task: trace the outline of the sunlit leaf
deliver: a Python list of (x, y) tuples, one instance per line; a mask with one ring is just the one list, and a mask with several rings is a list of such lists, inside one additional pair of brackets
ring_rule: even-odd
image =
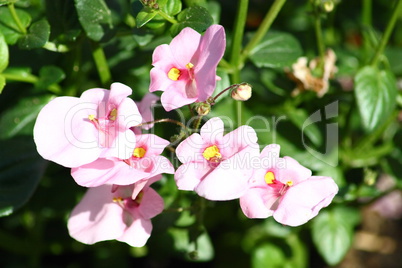
[(99, 41), (103, 37), (104, 33), (102, 26), (103, 24), (107, 24), (110, 27), (112, 27), (112, 22), (111, 11), (103, 0), (75, 0), (75, 4), (77, 11), (79, 20), (88, 37), (95, 41)]
[(213, 24), (213, 19), (209, 13), (208, 10), (200, 6), (193, 6), (185, 9), (177, 15), (178, 23), (173, 25), (171, 28), (171, 33), (173, 36), (177, 35), (180, 31), (186, 27), (190, 27), (199, 32), (204, 32), (207, 28)]
[(9, 55), (8, 46), (3, 35), (2, 35), (0, 31), (0, 73), (4, 70), (5, 70), (8, 65), (9, 61)]
[(313, 220), (312, 229), (313, 241), (317, 249), (326, 262), (331, 265), (334, 265), (340, 262), (343, 258), (352, 244), (353, 240), (353, 230), (360, 220), (359, 215), (355, 209), (344, 207), (338, 207), (331, 210), (327, 209), (323, 211)]
[[(23, 36), (23, 33), (19, 30), (18, 26), (10, 13), (8, 8), (4, 7), (0, 7), (0, 31), (4, 36), (7, 43), (7, 44), (12, 45), (16, 43), (21, 36)], [(18, 9), (16, 9), (17, 16), (18, 16), (22, 26), (26, 28), (30, 25), (31, 21), (31, 16), (26, 12), (22, 10)]]
[(396, 80), (393, 73), (384, 70), (380, 71), (376, 67), (366, 66), (358, 72), (355, 78), (355, 95), (364, 128), (368, 131), (372, 131), (383, 123), (386, 118), (390, 116), (395, 107), (397, 91)]
[(155, 17), (158, 13), (155, 11), (146, 7), (144, 7), (138, 14), (136, 18), (136, 23), (138, 28), (140, 28), (142, 27)]
[(31, 49), (43, 47), (49, 39), (50, 31), (50, 26), (47, 21), (48, 20), (42, 19), (32, 24), (28, 30), (28, 34), (25, 35), (20, 38), (18, 43), (20, 48), (25, 49)]
[(291, 35), (287, 33), (277, 32), (270, 32), (264, 37), (258, 45), (254, 47), (250, 53), (250, 58), (253, 63), (258, 67), (282, 68), (290, 65), (296, 61), (298, 57), (302, 56), (302, 50), (299, 42), (296, 38)]
[(35, 83), (35, 87), (40, 88), (47, 88), (50, 86), (59, 82), (65, 78), (65, 74), (62, 69), (59, 68), (55, 66), (45, 66), (40, 69), (39, 76), (39, 80)]

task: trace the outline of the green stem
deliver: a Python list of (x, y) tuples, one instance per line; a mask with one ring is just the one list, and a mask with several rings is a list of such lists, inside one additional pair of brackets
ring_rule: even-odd
[(267, 32), (284, 4), (287, 0), (275, 0), (270, 9), (263, 20), (257, 31), (249, 42), (244, 49), (241, 56), (241, 62), (244, 62), (247, 58), (253, 48), (260, 42)]
[(190, 133), (189, 129), (182, 123), (176, 120), (168, 118), (163, 118), (165, 119), (160, 119), (152, 121), (146, 122), (141, 123), (135, 126), (135, 127), (139, 127), (145, 125), (159, 123), (164, 123), (166, 122), (175, 124), (179, 126), (185, 130), (189, 133)]
[(161, 16), (166, 20), (173, 24), (177, 24), (178, 22), (178, 21), (169, 15), (164, 12), (160, 10), (157, 11), (160, 16)]
[(194, 124), (194, 130), (195, 128), (194, 132), (198, 132), (198, 130), (200, 126), (203, 116), (201, 115), (199, 115), (196, 120)]
[(27, 35), (27, 31), (26, 29), (22, 24), (20, 20), (16, 11), (13, 3), (9, 3), (8, 6), (10, 12), (14, 20), (17, 25), (20, 32), (25, 35), (26, 33)]
[[(39, 78), (34, 75), (30, 74), (26, 75), (23, 76), (11, 73), (6, 73), (8, 72), (0, 74), (7, 80), (21, 82), (29, 83), (34, 84), (38, 82)], [(48, 90), (54, 93), (59, 94), (61, 93), (61, 89), (59, 85), (55, 84), (48, 86)]]
[(393, 30), (399, 15), (401, 14), (402, 10), (402, 0), (398, 0), (398, 2), (395, 7), (387, 26), (385, 31), (377, 48), (374, 56), (371, 61), (371, 66), (376, 66), (380, 57), (382, 54)]
[(363, 0), (362, 7), (362, 24), (366, 26), (371, 26), (372, 24), (372, 15), (371, 17), (372, 11), (372, 0)]
[[(233, 72), (231, 74), (232, 84), (240, 83), (240, 71), (243, 66), (241, 62), (241, 56), (240, 58), (241, 53), (242, 43), (244, 34), (244, 30), (246, 22), (248, 9), (248, 5), (249, 1), (247, 0), (239, 0), (237, 14), (234, 29), (234, 33), (232, 45), (231, 56), (230, 62), (233, 68)], [(242, 102), (235, 102), (234, 107), (237, 118), (237, 124), (239, 127), (242, 123)]]
[(92, 48), (92, 54), (101, 82), (103, 86), (108, 86), (108, 85), (111, 81), (111, 74), (109, 68), (103, 49), (99, 44), (95, 42), (91, 42)]
[(324, 64), (325, 58), (325, 47), (322, 34), (322, 29), (321, 22), (320, 13), (316, 12), (314, 20), (314, 26), (316, 37), (317, 44), (318, 50), (319, 55), (320, 59), (318, 67), (319, 70), (321, 70)]

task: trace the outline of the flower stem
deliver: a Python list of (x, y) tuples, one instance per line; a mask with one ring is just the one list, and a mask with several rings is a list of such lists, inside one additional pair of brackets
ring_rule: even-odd
[(102, 85), (107, 86), (111, 81), (111, 74), (109, 68), (103, 49), (99, 44), (95, 42), (91, 42), (92, 50), (92, 54)]
[(234, 84), (232, 85), (227, 88), (223, 90), (214, 97), (213, 100), (215, 102), (217, 98), (221, 96), (222, 94), (231, 89), (234, 87), (239, 86), (239, 84)]
[(138, 127), (149, 124), (162, 123), (166, 122), (171, 123), (173, 123), (179, 126), (184, 129), (189, 133), (190, 133), (189, 129), (182, 123), (176, 120), (168, 118), (163, 118), (165, 119), (160, 119), (152, 121), (140, 123), (134, 127)]
[(253, 48), (260, 42), (267, 32), (284, 4), (287, 0), (275, 0), (271, 7), (267, 13), (257, 31), (252, 38), (245, 47), (242, 53), (241, 58), (241, 62), (244, 62), (247, 58)]
[(376, 66), (380, 57), (382, 54), (393, 30), (399, 15), (401, 14), (402, 10), (402, 0), (398, 0), (398, 1), (389, 21), (384, 33), (376, 50), (376, 52), (374, 56), (371, 61), (371, 66)]
[(178, 21), (169, 15), (164, 12), (160, 10), (157, 11), (159, 15), (163, 17), (164, 19), (173, 24), (177, 24), (178, 22)]
[[(233, 68), (233, 72), (231, 73), (232, 83), (240, 83), (240, 71), (243, 66), (241, 62), (241, 51), (244, 32), (247, 16), (248, 9), (248, 5), (249, 1), (247, 0), (239, 0), (237, 14), (235, 23), (233, 40), (232, 45), (231, 58), (230, 62)], [(235, 102), (234, 107), (237, 119), (238, 126), (242, 125), (242, 102)]]
[(314, 29), (315, 31), (317, 44), (319, 56), (320, 60), (318, 65), (318, 69), (321, 70), (324, 64), (325, 58), (325, 47), (323, 39), (322, 32), (321, 19), (319, 11), (316, 11), (314, 15)]
[(26, 33), (27, 35), (27, 31), (26, 29), (22, 24), (15, 9), (14, 4), (15, 3), (10, 3), (9, 5), (8, 3), (8, 8), (20, 32), (25, 35)]
[[(24, 76), (16, 74), (6, 72), (1, 74), (6, 80), (29, 83), (34, 84), (38, 82), (39, 80), (40, 79), (36, 76), (31, 74), (25, 75)], [(56, 94), (60, 94), (61, 93), (61, 89), (59, 85), (55, 84), (51, 84), (53, 85), (48, 86), (48, 90)]]

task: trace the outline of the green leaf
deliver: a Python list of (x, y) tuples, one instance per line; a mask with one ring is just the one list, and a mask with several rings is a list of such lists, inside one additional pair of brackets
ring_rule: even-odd
[(138, 14), (136, 18), (137, 29), (138, 28), (140, 28), (146, 24), (155, 17), (158, 13), (155, 11), (147, 7), (144, 7)]
[(27, 35), (22, 36), (19, 40), (18, 44), (21, 49), (31, 49), (43, 47), (49, 39), (50, 31), (50, 26), (47, 21), (48, 20), (42, 19), (32, 24), (29, 29)]
[(6, 80), (4, 76), (0, 74), (0, 94), (1, 94), (6, 84)]
[(389, 117), (394, 109), (396, 104), (396, 99), (397, 91), (396, 80), (392, 72), (383, 70), (381, 71), (374, 67), (366, 66), (358, 72), (355, 78), (355, 95), (358, 107), (364, 128), (368, 131), (371, 131), (375, 129), (383, 123), (385, 119)]
[(21, 99), (16, 105), (2, 113), (0, 120), (0, 139), (5, 139), (13, 137), (20, 134), (28, 135), (32, 135), (33, 127), (37, 116), (39, 112), (54, 96), (48, 96), (34, 97)]
[(352, 244), (353, 240), (353, 228), (359, 223), (360, 219), (358, 212), (355, 209), (347, 207), (338, 207), (331, 210), (322, 211), (312, 222), (312, 231), (313, 241), (318, 251), (329, 265), (334, 265), (340, 262), (343, 258)]
[[(15, 44), (20, 37), (24, 34), (20, 32), (18, 27), (8, 9), (8, 8), (4, 7), (0, 7), (0, 31), (4, 36), (7, 43), (7, 44), (11, 45)], [(22, 10), (18, 9), (16, 9), (17, 16), (18, 16), (23, 27), (27, 28), (31, 22), (31, 16), (26, 12)]]
[(299, 42), (296, 38), (291, 35), (287, 33), (277, 32), (268, 33), (257, 46), (254, 47), (250, 53), (250, 60), (258, 67), (281, 68), (289, 66), (296, 61), (298, 57), (302, 56), (302, 50)]
[(2, 148), (2, 152), (0, 155), (0, 216), (7, 216), (27, 202), (35, 190), (38, 183), (43, 173), (46, 163), (37, 153), (35, 145), (31, 136), (29, 137), (21, 137), (5, 140), (0, 140), (0, 147)]
[(45, 66), (40, 69), (39, 74), (39, 80), (35, 83), (35, 87), (38, 88), (47, 88), (52, 85), (56, 84), (65, 78), (65, 74), (61, 68), (54, 66)]
[(9, 62), (9, 55), (8, 46), (3, 35), (2, 35), (0, 31), (0, 73), (4, 71), (7, 67)]
[(275, 268), (284, 267), (284, 263), (288, 260), (281, 248), (275, 244), (266, 242), (255, 249), (252, 253), (251, 259), (253, 268), (261, 268), (270, 267)]
[(213, 19), (209, 13), (208, 10), (203, 7), (199, 6), (193, 6), (186, 9), (179, 13), (177, 18), (179, 22), (171, 27), (171, 35), (175, 36), (183, 29), (186, 27), (190, 27), (199, 32), (204, 32), (207, 28), (213, 24)]
[(316, 124), (313, 124), (316, 122), (311, 122), (311, 117), (305, 110), (301, 109), (293, 109), (292, 107), (292, 109), (287, 115), (292, 122), (301, 130), (301, 135), (306, 135), (314, 145), (319, 146), (322, 144), (322, 136), (320, 131)]
[(0, 6), (5, 5), (12, 3), (14, 3), (18, 1), (19, 0), (0, 0)]
[(102, 24), (108, 24), (111, 29), (112, 25), (112, 19), (111, 12), (103, 0), (75, 0), (75, 4), (77, 11), (79, 20), (88, 37), (95, 41), (99, 41), (103, 37), (104, 33), (102, 26)]
[(166, 4), (162, 7), (162, 11), (168, 14), (169, 15), (173, 16), (179, 14), (182, 9), (182, 2), (179, 0), (168, 0)]

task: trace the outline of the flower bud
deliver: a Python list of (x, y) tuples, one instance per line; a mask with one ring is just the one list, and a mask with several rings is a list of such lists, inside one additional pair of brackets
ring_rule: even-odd
[(199, 114), (197, 115), (203, 116), (208, 114), (211, 110), (211, 106), (210, 104), (205, 102), (200, 102), (202, 103), (196, 103), (195, 106), (195, 111)]
[(250, 84), (246, 83), (241, 83), (231, 91), (231, 97), (236, 100), (241, 101), (245, 101), (249, 99), (251, 97), (252, 93), (252, 88)]

